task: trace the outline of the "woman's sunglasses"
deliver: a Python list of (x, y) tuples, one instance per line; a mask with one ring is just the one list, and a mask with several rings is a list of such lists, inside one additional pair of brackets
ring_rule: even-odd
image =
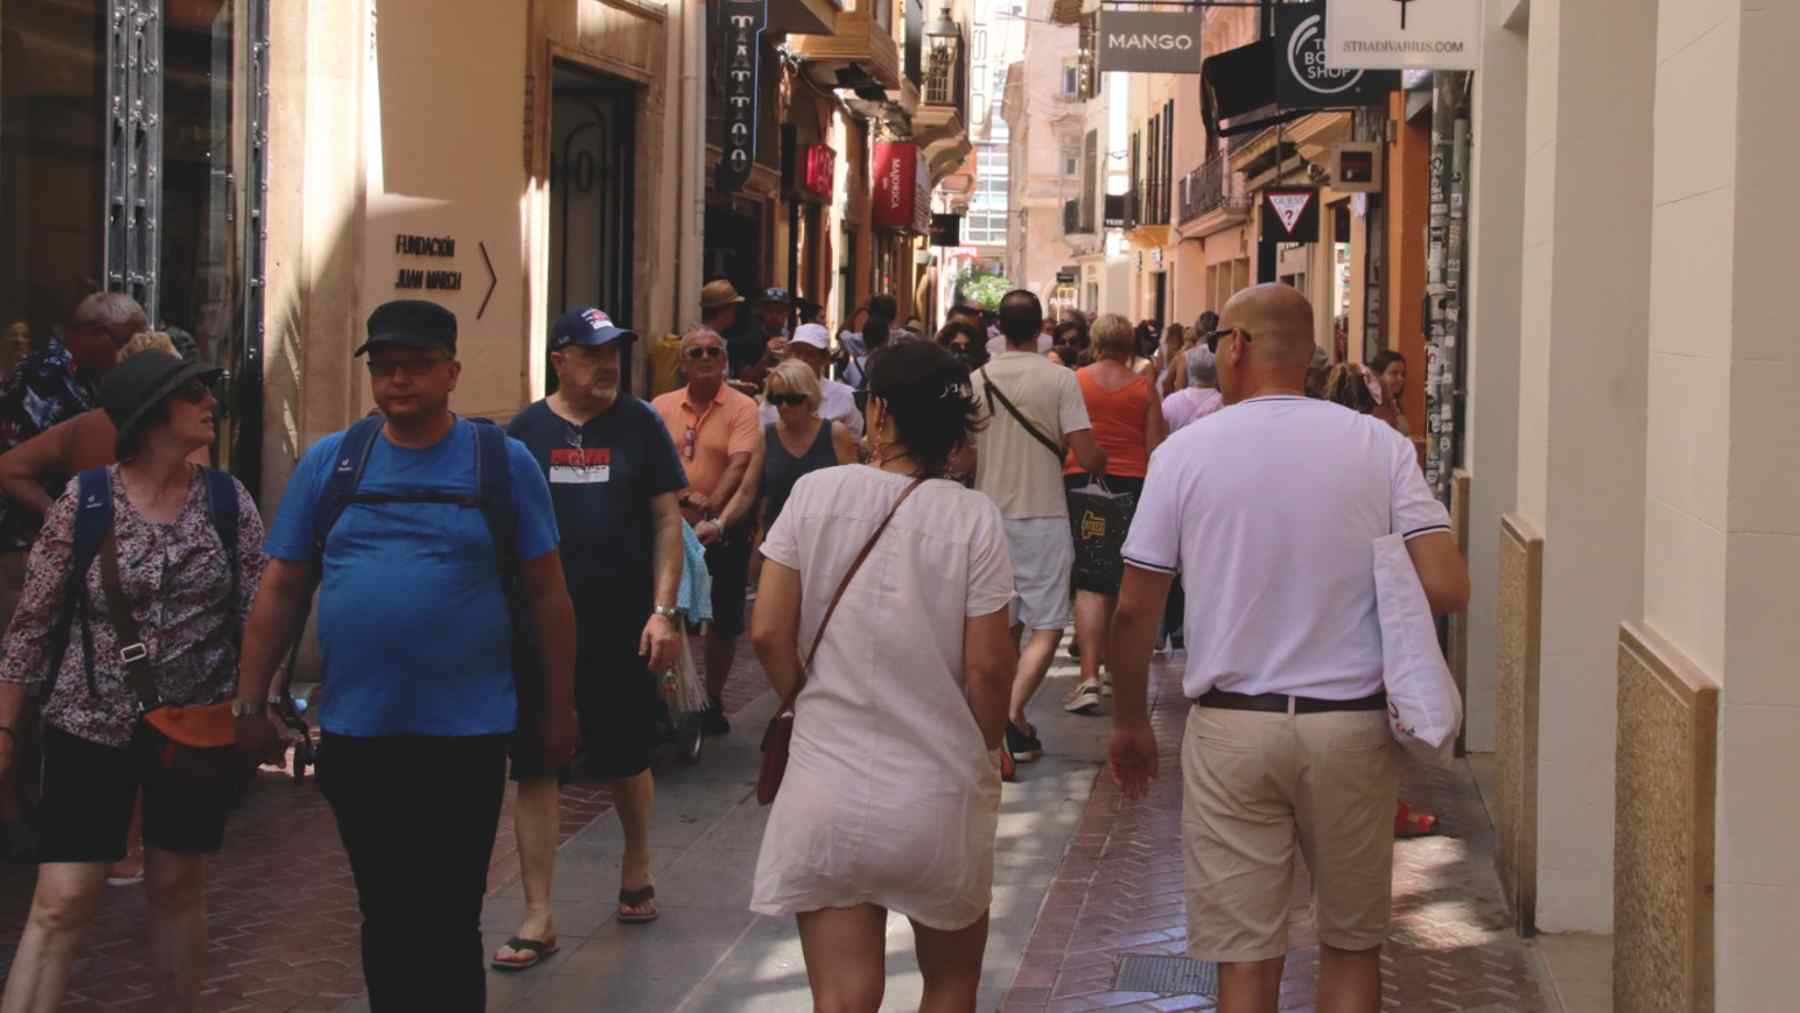
[(808, 399), (807, 395), (800, 393), (767, 394), (767, 401), (771, 404), (777, 406), (797, 406), (805, 404)]
[(686, 355), (689, 359), (698, 360), (705, 358), (717, 358), (724, 355), (725, 351), (722, 347), (714, 346), (705, 346), (701, 347), (694, 347), (687, 350)]
[(190, 404), (197, 405), (203, 404), (213, 393), (211, 386), (201, 379), (194, 379), (173, 391), (170, 396)]

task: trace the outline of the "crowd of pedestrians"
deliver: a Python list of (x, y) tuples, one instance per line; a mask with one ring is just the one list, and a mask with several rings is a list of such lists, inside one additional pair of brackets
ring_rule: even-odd
[[(373, 1010), (483, 1008), (486, 971), (528, 972), (560, 951), (552, 904), (561, 784), (576, 773), (610, 785), (624, 842), (614, 917), (633, 926), (659, 920), (649, 836), (653, 751), (675, 724), (661, 682), (699, 644), (700, 732), (730, 734), (722, 696), (745, 631), (781, 705), (764, 771), (774, 801), (757, 866), (751, 908), (796, 919), (817, 1008), (872, 1011), (882, 1003), (887, 913), (912, 922), (927, 1011), (973, 1009), (985, 950), (1001, 786), (1046, 750), (1031, 705), (1072, 622), (1081, 677), (1060, 704), (1073, 713), (1112, 712), (1111, 775), (1133, 796), (1159, 771), (1145, 706), (1150, 653), (1185, 643), (1184, 827), (1192, 952), (1221, 963), (1221, 1009), (1266, 1010), (1279, 983), (1295, 852), (1314, 870), (1324, 997), (1338, 1009), (1374, 1009), (1396, 798), (1369, 559), (1373, 539), (1402, 534), (1433, 607), (1460, 608), (1467, 574), (1402, 431), (1406, 361), (1395, 355), (1319, 369), (1309, 306), (1291, 287), (1258, 285), (1187, 328), (1114, 316), (1049, 318), (1033, 292), (1010, 291), (993, 311), (953, 305), (935, 336), (879, 293), (831, 335), (816, 305), (769, 287), (752, 302), (724, 277), (705, 284), (692, 327), (668, 340), (668, 389), (641, 401), (627, 380), (638, 336), (594, 307), (571, 307), (547, 334), (552, 391), (501, 426), (450, 411), (461, 373), (456, 316), (433, 302), (396, 299), (371, 313), (361, 347), (376, 411), (306, 450), (266, 531), (250, 494), (211, 462), (218, 372), (181, 357), (126, 296), (96, 293), (0, 383), (0, 605), (11, 619), (0, 655), (0, 771), (42, 790), (3, 798), (0, 817), (32, 825), (40, 878), (5, 991), (4, 1013), (54, 1009), (109, 880), (144, 879), (160, 990), (170, 1008), (194, 1009), (206, 966), (205, 856), (217, 852), (255, 762), (280, 759), (280, 728), (268, 710), (317, 598), (319, 775), (359, 892), (364, 973)], [(484, 953), (479, 918), (508, 778), (526, 908), (504, 945)]]

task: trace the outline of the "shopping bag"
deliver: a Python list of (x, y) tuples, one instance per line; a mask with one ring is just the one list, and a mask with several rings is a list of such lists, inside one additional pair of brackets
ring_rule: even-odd
[(1413, 756), (1439, 766), (1450, 761), (1463, 715), (1462, 701), (1439, 644), (1436, 625), (1423, 588), (1401, 535), (1390, 535), (1374, 540), (1373, 548), (1378, 617), (1380, 625), (1390, 728), (1397, 742)]
[(1107, 594), (1117, 593), (1122, 577), (1122, 550), (1135, 508), (1135, 496), (1128, 493), (1114, 493), (1097, 481), (1066, 494), (1074, 547), (1074, 578), (1077, 589)]
[(672, 716), (700, 713), (707, 701), (704, 682), (694, 659), (686, 624), (678, 620), (677, 651), (675, 661), (662, 676), (662, 689)]

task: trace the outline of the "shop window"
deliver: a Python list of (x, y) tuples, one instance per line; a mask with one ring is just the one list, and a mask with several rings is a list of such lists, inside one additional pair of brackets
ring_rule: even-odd
[(127, 292), (142, 305), (156, 328), (176, 332), (178, 345), (232, 374), (218, 452), (253, 490), (260, 480), (262, 257), (267, 87), (267, 0), (0, 0), (0, 315), (24, 322), (39, 345), (58, 332), (80, 297), (99, 288)]

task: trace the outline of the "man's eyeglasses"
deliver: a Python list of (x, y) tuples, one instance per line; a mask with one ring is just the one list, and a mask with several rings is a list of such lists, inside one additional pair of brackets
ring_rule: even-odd
[(1243, 328), (1226, 327), (1207, 332), (1203, 339), (1209, 351), (1216, 354), (1218, 345), (1221, 339), (1235, 333), (1241, 335), (1241, 340), (1246, 343), (1252, 340), (1252, 334)]
[(775, 394), (767, 394), (767, 402), (776, 406), (797, 406), (807, 403), (808, 395), (801, 393), (785, 393)]
[(428, 374), (439, 365), (450, 360), (440, 357), (409, 360), (380, 360), (370, 359), (367, 363), (368, 372), (372, 377), (384, 379), (392, 377), (398, 372), (414, 378), (419, 378)]
[(726, 351), (720, 346), (699, 346), (689, 348), (686, 352), (686, 357), (693, 360), (699, 360), (705, 358), (715, 358), (722, 357)]
[(194, 379), (176, 389), (170, 396), (190, 404), (197, 405), (203, 404), (208, 398), (213, 396), (212, 388), (204, 381), (199, 379)]

